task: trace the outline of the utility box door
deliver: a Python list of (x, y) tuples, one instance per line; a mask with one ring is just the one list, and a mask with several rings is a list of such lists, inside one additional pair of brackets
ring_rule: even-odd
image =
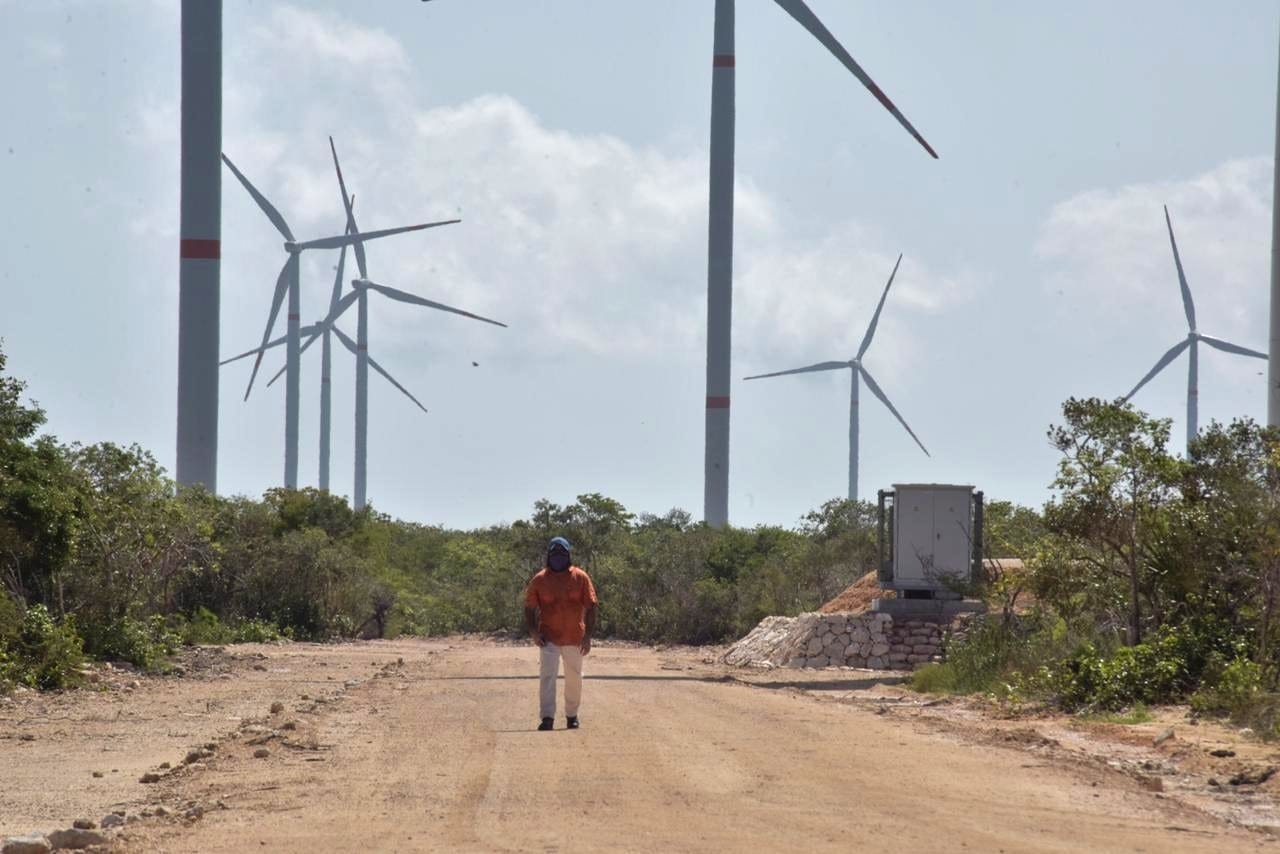
[(893, 585), (908, 589), (944, 589), (943, 576), (968, 578), (971, 566), (973, 488), (968, 486), (931, 485), (895, 485), (894, 490), (894, 508)]
[(898, 487), (895, 491), (894, 503), (896, 528), (894, 579), (897, 583), (922, 584), (928, 582), (928, 568), (933, 564), (934, 519), (935, 507), (932, 495), (923, 489)]
[(971, 493), (967, 490), (945, 489), (934, 492), (934, 512), (935, 544), (933, 565), (935, 576), (967, 577), (970, 570), (972, 553), (971, 532)]

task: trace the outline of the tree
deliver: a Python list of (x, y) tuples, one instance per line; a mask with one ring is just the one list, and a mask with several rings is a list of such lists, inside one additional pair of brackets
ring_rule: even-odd
[(1003, 623), (1007, 626), (1013, 622), (1015, 605), (1030, 580), (1024, 565), (1037, 555), (1047, 533), (1042, 515), (1033, 509), (1021, 506), (1008, 501), (992, 500), (985, 503), (983, 516), (982, 581), (986, 596), (998, 599), (1001, 605)]
[(4, 374), (5, 356), (0, 349), (0, 583), (7, 592), (23, 603), (54, 603), (53, 577), (71, 555), (77, 528), (78, 494), (74, 488), (65, 450), (52, 438), (35, 436), (45, 421), (45, 413), (36, 404), (24, 405), (22, 399), (26, 384)]
[(1183, 487), (1183, 508), (1171, 533), (1170, 563), (1177, 562), (1178, 571), (1172, 574), (1172, 591), (1182, 609), (1193, 616), (1198, 611), (1212, 616), (1239, 637), (1256, 627), (1255, 657), (1261, 662), (1267, 659), (1280, 592), (1280, 429), (1262, 427), (1246, 417), (1225, 425), (1213, 421), (1193, 443)]
[(1128, 588), (1127, 642), (1140, 644), (1143, 632), (1142, 600), (1145, 594), (1159, 618), (1158, 592), (1144, 576), (1146, 549), (1157, 529), (1168, 521), (1161, 515), (1175, 496), (1184, 466), (1167, 452), (1171, 421), (1148, 418), (1126, 402), (1071, 398), (1063, 406), (1064, 425), (1051, 427), (1048, 435), (1053, 445), (1063, 454), (1053, 486), (1057, 493), (1046, 506), (1045, 517), (1049, 529), (1070, 539), (1070, 559), (1079, 561), (1095, 573), (1125, 578)]

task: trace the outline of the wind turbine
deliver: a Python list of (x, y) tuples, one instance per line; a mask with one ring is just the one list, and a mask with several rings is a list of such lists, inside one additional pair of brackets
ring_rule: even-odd
[[(713, 75), (711, 116), (706, 400), (705, 431), (704, 520), (714, 527), (723, 527), (728, 522), (729, 411), (730, 402), (735, 108), (735, 0), (715, 0)], [(774, 0), (847, 68), (935, 160), (937, 153), (802, 0)]]
[[(298, 242), (282, 215), (253, 185), (224, 153), (221, 158), (271, 222), (285, 239), (284, 247), (288, 257), (278, 277), (269, 315), (245, 395), (248, 399), (282, 303), (287, 295), (288, 301), (286, 348), (286, 407), (285, 466), (284, 487), (291, 489), (297, 488), (299, 404), (300, 255), (306, 249), (332, 249), (354, 244), (359, 240), (370, 240), (450, 224), (458, 220), (420, 224), (376, 231), (363, 235), (347, 234)], [(344, 197), (344, 207), (348, 200)]]
[(1122, 400), (1128, 401), (1146, 384), (1185, 350), (1189, 351), (1188, 385), (1186, 411), (1187, 415), (1186, 436), (1188, 453), (1193, 441), (1198, 434), (1198, 347), (1201, 342), (1224, 352), (1267, 360), (1266, 354), (1201, 333), (1197, 330), (1194, 304), (1189, 286), (1187, 282), (1176, 243), (1167, 206), (1164, 212), (1180, 286), (1184, 308), (1189, 330), (1186, 338), (1172, 347), (1159, 359), (1155, 365)]
[(850, 405), (848, 499), (856, 502), (858, 495), (859, 431), (859, 379), (865, 381), (869, 389), (889, 410), (928, 456), (929, 452), (862, 363), (862, 359), (871, 345), (884, 304), (902, 258), (900, 254), (854, 359), (846, 361), (829, 361), (789, 370), (746, 377), (750, 380), (796, 374), (848, 369), (852, 371)]
[[(323, 326), (322, 322), (299, 328), (299, 335), (309, 335), (314, 332), (320, 332), (322, 336), (322, 364), (321, 373), (318, 487), (323, 491), (328, 491), (330, 487), (331, 409), (331, 329)], [(340, 303), (347, 246), (341, 247), (329, 309), (331, 315)], [(225, 365), (253, 355), (261, 356), (266, 350), (287, 343), (287, 335), (268, 342), (264, 347), (258, 347), (222, 361), (219, 365)], [(350, 201), (353, 207), (354, 195)]]
[[(368, 276), (367, 261), (362, 240), (369, 235), (359, 231), (355, 221), (352, 205), (346, 189), (334, 143), (329, 139), (340, 190), (346, 210), (348, 231), (353, 237), (353, 245), (360, 277), (352, 281), (352, 291), (333, 304), (329, 316), (310, 328), (308, 340), (299, 348), (305, 350), (318, 338), (332, 330), (346, 348), (356, 356), (355, 449), (353, 502), (355, 509), (363, 509), (367, 503), (368, 371), (371, 367), (425, 412), (423, 404), (368, 354), (368, 297), (371, 290), (393, 300), (443, 311), (505, 328), (506, 324), (371, 281)], [(354, 342), (335, 323), (353, 304), (357, 306), (357, 337)], [(280, 377), (278, 372), (271, 380), (272, 384)]]

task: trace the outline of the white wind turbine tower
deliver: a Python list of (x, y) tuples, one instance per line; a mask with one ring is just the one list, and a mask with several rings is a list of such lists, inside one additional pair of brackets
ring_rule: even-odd
[(1186, 411), (1186, 440), (1188, 452), (1198, 432), (1198, 345), (1202, 343), (1225, 352), (1267, 360), (1266, 354), (1201, 333), (1197, 329), (1194, 304), (1181, 262), (1168, 211), (1166, 205), (1164, 212), (1180, 286), (1184, 308), (1189, 330), (1186, 338), (1172, 347), (1159, 359), (1155, 365), (1122, 400), (1128, 401), (1147, 383), (1158, 374), (1185, 350), (1189, 351), (1188, 381)]
[(368, 240), (450, 224), (458, 220), (414, 225), (376, 231), (361, 235), (347, 234), (300, 242), (296, 240), (286, 221), (276, 208), (256, 189), (224, 153), (222, 159), (275, 227), (285, 239), (284, 247), (288, 257), (278, 277), (269, 315), (245, 395), (247, 401), (281, 306), (287, 294), (288, 304), (286, 346), (286, 410), (284, 487), (291, 489), (297, 488), (300, 364), (300, 268), (299, 259), (302, 251), (309, 249), (328, 249), (344, 247), (360, 240)]
[[(352, 290), (334, 304), (328, 316), (310, 329), (309, 339), (300, 347), (303, 351), (319, 337), (331, 330), (356, 358), (355, 444), (353, 504), (356, 509), (363, 509), (367, 503), (368, 397), (368, 370), (370, 366), (426, 413), (426, 407), (368, 354), (368, 297), (371, 290), (397, 301), (435, 309), (506, 328), (506, 324), (371, 281), (368, 277), (367, 261), (363, 243), (365, 236), (357, 228), (352, 207), (333, 142), (329, 139), (340, 190), (346, 209), (349, 233), (354, 237), (353, 245), (360, 277), (352, 281)], [(357, 306), (357, 338), (354, 342), (335, 323), (353, 304)], [(280, 378), (278, 372), (271, 383)]]
[[(321, 378), (318, 489), (328, 493), (330, 486), (331, 424), (332, 384), (331, 380), (332, 354), (331, 330), (325, 327), (321, 332), (322, 342), (322, 357)], [(330, 314), (336, 311), (341, 299), (344, 274), (346, 248), (344, 245), (340, 251), (329, 307)], [(349, 217), (344, 233), (351, 234), (352, 229)], [(354, 196), (347, 203), (348, 210), (354, 206)]]
[[(723, 527), (728, 521), (729, 409), (730, 403), (735, 107), (735, 0), (715, 0), (713, 75), (711, 116), (706, 391), (704, 497), (704, 520), (714, 527)], [(774, 0), (777, 4), (828, 49), (877, 99), (932, 157), (938, 158), (934, 150), (802, 0)]]
[(858, 497), (859, 430), (859, 400), (860, 380), (865, 381), (872, 394), (882, 402), (907, 431), (928, 457), (929, 452), (888, 398), (863, 364), (862, 360), (872, 342), (883, 307), (902, 258), (900, 254), (855, 357), (847, 361), (829, 361), (789, 370), (746, 377), (750, 380), (788, 375), (848, 369), (852, 371), (850, 403), (848, 497), (852, 501), (856, 501)]

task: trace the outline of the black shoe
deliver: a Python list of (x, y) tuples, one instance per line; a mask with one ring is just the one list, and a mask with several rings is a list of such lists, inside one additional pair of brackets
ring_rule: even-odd
[(540, 731), (548, 731), (553, 730), (553, 726), (554, 722), (553, 718), (548, 717), (541, 719), (541, 722), (537, 729)]
[(566, 724), (568, 729), (579, 729), (579, 722), (577, 716), (566, 717)]

